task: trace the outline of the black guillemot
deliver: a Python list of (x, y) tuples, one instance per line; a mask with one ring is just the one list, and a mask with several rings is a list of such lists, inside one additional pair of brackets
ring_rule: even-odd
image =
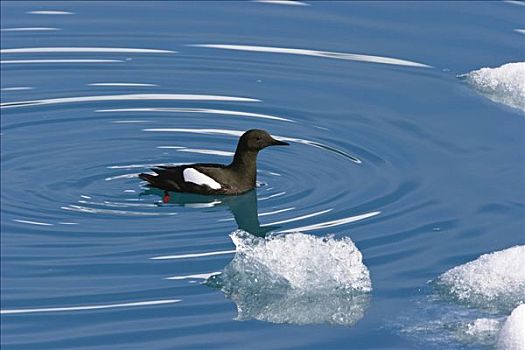
[(150, 186), (165, 190), (164, 202), (169, 200), (169, 191), (203, 194), (238, 195), (253, 189), (256, 185), (256, 159), (259, 151), (269, 146), (285, 145), (289, 143), (273, 139), (269, 133), (263, 130), (253, 129), (245, 132), (239, 139), (233, 160), (229, 165), (201, 163), (176, 166), (161, 166), (152, 169), (157, 175), (141, 173), (139, 177), (148, 182)]

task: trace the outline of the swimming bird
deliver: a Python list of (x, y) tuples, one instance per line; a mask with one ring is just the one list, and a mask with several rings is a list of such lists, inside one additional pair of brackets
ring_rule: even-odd
[(150, 186), (165, 190), (164, 202), (169, 201), (169, 191), (203, 194), (238, 195), (253, 189), (256, 185), (256, 159), (259, 151), (269, 146), (288, 145), (288, 143), (274, 139), (267, 131), (256, 129), (252, 129), (245, 132), (240, 138), (232, 161), (229, 165), (219, 164), (202, 163), (174, 166), (160, 166), (152, 169), (157, 175), (143, 173), (139, 174), (140, 178), (148, 182)]

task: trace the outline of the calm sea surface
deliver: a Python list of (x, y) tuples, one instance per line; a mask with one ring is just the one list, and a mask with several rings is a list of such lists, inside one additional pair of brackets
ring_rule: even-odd
[[(1, 344), (3, 349), (489, 349), (494, 339), (464, 336), (461, 330), (475, 318), (508, 316), (511, 308), (488, 310), (459, 303), (442, 296), (430, 282), (446, 271), (489, 252), (525, 244), (525, 112), (489, 100), (456, 76), (476, 70), (525, 60), (523, 2), (314, 2), (294, 5), (254, 2), (50, 2), (1, 1)], [(200, 162), (229, 163), (239, 133), (252, 128), (263, 128), (292, 146), (263, 150), (258, 159), (258, 189), (243, 196), (224, 198), (173, 195), (171, 203), (161, 204), (161, 192), (148, 189), (135, 175), (155, 165)], [(341, 282), (340, 269), (348, 264), (350, 272), (369, 273), (369, 280)], [(299, 230), (305, 235), (260, 239), (271, 232), (286, 234)], [(241, 227), (246, 233), (229, 234)]]

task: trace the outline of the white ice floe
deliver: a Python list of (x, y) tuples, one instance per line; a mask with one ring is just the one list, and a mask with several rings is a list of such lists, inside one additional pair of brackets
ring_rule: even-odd
[(437, 279), (437, 286), (447, 294), (460, 301), (473, 306), (498, 310), (505, 310), (514, 307), (525, 300), (525, 246), (517, 246), (500, 251), (483, 255), (475, 260), (448, 270)]
[(188, 46), (211, 48), (232, 50), (258, 52), (275, 53), (320, 57), (344, 60), (365, 62), (386, 64), (415, 67), (432, 68), (431, 66), (424, 64), (407, 60), (388, 57), (369, 55), (350, 53), (333, 52), (329, 51), (323, 51), (308, 49), (273, 47), (246, 45), (214, 44), (196, 44)]
[(497, 350), (521, 350), (525, 349), (525, 305), (521, 304), (514, 309), (511, 314), (506, 320), (503, 325), (498, 335), (497, 346)]
[[(521, 305), (525, 299), (525, 245), (510, 248), (481, 256), (475, 260), (453, 268), (438, 277), (433, 283), (438, 293), (415, 299), (413, 303), (416, 309), (408, 311), (397, 322), (402, 333), (422, 344), (421, 348), (455, 349), (474, 348), (493, 348), (509, 350), (525, 350), (525, 306)], [(506, 317), (513, 310), (511, 316)]]
[(298, 232), (285, 235), (276, 235), (264, 238), (254, 236), (244, 231), (238, 230), (233, 232), (230, 236), (236, 247), (236, 252), (264, 266), (287, 280), (292, 287), (306, 290), (325, 289), (348, 289), (371, 292), (371, 283), (368, 270), (362, 262), (362, 255), (350, 238), (346, 237), (339, 239), (328, 237), (319, 237)]
[(515, 63), (509, 63), (496, 68), (482, 68), (457, 77), (464, 79), (478, 92), (493, 101), (515, 108), (525, 111), (525, 62), (517, 62)]
[(275, 235), (264, 238), (257, 237), (241, 230), (233, 232), (230, 236), (236, 247), (236, 255), (220, 275), (212, 276), (206, 283), (222, 290), (237, 306), (239, 320), (254, 319), (275, 323), (309, 324), (318, 323), (327, 323), (345, 325), (352, 325), (362, 318), (369, 301), (369, 293), (372, 287), (368, 269), (362, 262), (362, 254), (348, 237), (337, 239), (330, 237), (320, 237), (299, 233), (284, 235)]

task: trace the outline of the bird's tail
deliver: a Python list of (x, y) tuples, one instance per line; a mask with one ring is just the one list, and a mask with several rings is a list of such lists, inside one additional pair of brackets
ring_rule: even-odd
[(157, 176), (152, 175), (150, 174), (142, 173), (138, 175), (139, 178), (148, 182), (149, 184), (154, 185), (156, 184)]

